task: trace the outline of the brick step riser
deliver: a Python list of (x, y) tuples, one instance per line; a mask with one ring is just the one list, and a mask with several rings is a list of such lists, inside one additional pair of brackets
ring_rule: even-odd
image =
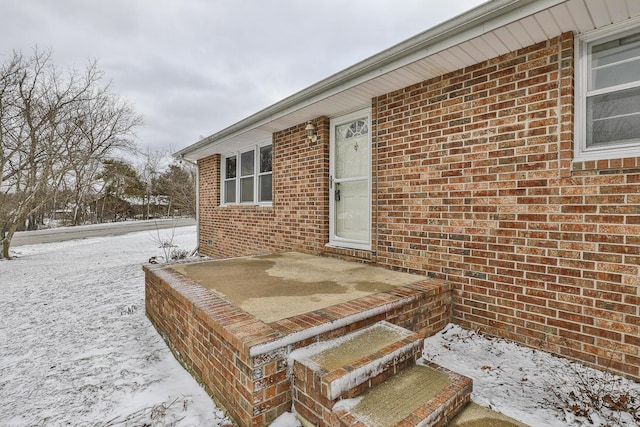
[[(423, 339), (410, 331), (402, 329), (407, 332), (405, 337), (369, 355), (336, 369), (329, 371), (318, 365), (311, 356), (307, 355), (295, 358), (293, 363), (292, 388), (293, 409), (305, 426), (323, 425), (328, 426), (367, 426), (346, 409), (334, 410), (335, 404), (344, 399), (351, 399), (360, 396), (403, 370), (414, 366), (421, 356), (423, 345)], [(399, 426), (443, 426), (469, 401), (472, 385), (471, 380), (435, 365), (427, 364), (433, 368), (445, 372), (452, 380), (451, 386), (442, 391), (438, 395), (414, 410)], [(319, 354), (329, 350), (325, 349), (313, 354)], [(390, 327), (399, 328), (387, 323)]]
[(293, 404), (295, 411), (309, 421), (314, 420), (328, 422), (333, 418), (332, 409), (337, 402), (343, 399), (349, 399), (357, 397), (363, 394), (368, 390), (383, 382), (392, 376), (415, 364), (422, 352), (422, 345), (414, 347), (412, 353), (406, 353), (386, 364), (382, 365), (383, 369), (380, 373), (359, 384), (342, 391), (339, 395), (332, 399), (330, 397), (330, 389), (326, 384), (322, 384), (320, 377), (307, 368), (306, 377), (311, 377), (311, 381), (305, 380), (305, 375), (300, 372), (302, 368), (297, 369), (298, 375), (294, 375), (294, 380), (292, 385), (293, 393)]
[[(328, 371), (316, 363), (313, 359), (313, 353), (295, 359), (293, 363), (293, 379), (292, 383), (293, 405), (297, 412), (313, 424), (320, 424), (331, 425), (332, 409), (338, 401), (359, 396), (404, 369), (415, 364), (422, 352), (423, 340), (421, 336), (401, 327), (385, 322), (384, 321), (348, 335), (345, 338), (365, 335), (372, 332), (377, 327), (393, 331), (400, 334), (397, 341), (377, 350), (370, 354), (332, 371)], [(319, 354), (330, 350), (326, 347), (314, 354)], [(339, 347), (348, 340), (336, 343), (335, 347)]]
[[(472, 383), (471, 379), (454, 374), (458, 377), (449, 389), (445, 390), (439, 395), (417, 408), (407, 417), (398, 423), (393, 427), (444, 427), (471, 401)], [(335, 427), (368, 427), (366, 424), (359, 420), (347, 410), (341, 410), (332, 413), (328, 426)]]

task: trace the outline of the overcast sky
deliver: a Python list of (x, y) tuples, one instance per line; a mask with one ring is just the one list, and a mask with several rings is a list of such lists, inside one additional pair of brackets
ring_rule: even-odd
[(0, 62), (5, 62), (15, 48), (29, 55), (35, 47), (52, 50), (54, 62), (61, 69), (82, 68), (92, 59), (96, 59), (117, 93), (131, 101), (144, 119), (144, 126), (138, 130), (138, 145), (143, 149), (177, 151), (343, 69), (484, 2), (480, 0), (142, 0), (0, 0)]

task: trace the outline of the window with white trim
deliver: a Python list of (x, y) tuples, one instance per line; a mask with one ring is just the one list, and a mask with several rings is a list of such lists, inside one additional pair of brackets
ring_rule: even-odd
[(223, 204), (270, 204), (272, 200), (272, 144), (264, 144), (255, 147), (228, 154), (222, 158), (222, 183), (221, 187)]
[(266, 145), (268, 146), (259, 147), (258, 168), (258, 188), (257, 194), (259, 202), (272, 202), (272, 145)]
[(576, 160), (596, 160), (640, 156), (640, 27), (636, 21), (635, 28), (620, 28), (616, 33), (597, 31), (579, 39), (577, 62), (576, 87)]
[(224, 180), (222, 188), (224, 195), (223, 200), (225, 204), (232, 204), (236, 202), (236, 176), (237, 156), (233, 156), (229, 157), (226, 157), (223, 162), (225, 171), (224, 174)]

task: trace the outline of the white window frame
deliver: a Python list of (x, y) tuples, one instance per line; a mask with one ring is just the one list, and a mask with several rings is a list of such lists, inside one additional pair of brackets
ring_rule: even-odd
[[(221, 197), (221, 205), (231, 204), (235, 204), (237, 201), (237, 194), (238, 178), (237, 174), (238, 164), (238, 159), (236, 154), (230, 154), (221, 158), (221, 183), (220, 187)], [(235, 177), (227, 179), (226, 177), (227, 165), (227, 160), (235, 156), (236, 173)], [(234, 201), (230, 203), (226, 201), (226, 197), (227, 193), (226, 188), (226, 183), (232, 181), (233, 181), (235, 185), (234, 197)]]
[[(588, 49), (590, 44), (596, 42), (604, 42), (618, 38), (628, 33), (640, 32), (640, 19), (635, 19), (625, 23), (612, 25), (576, 36), (575, 69), (575, 106), (574, 129), (574, 161), (587, 161), (616, 159), (640, 156), (640, 139), (611, 145), (596, 147), (587, 147), (587, 96), (591, 62), (591, 56)], [(638, 81), (601, 90), (604, 93), (634, 88), (640, 86), (640, 78)]]
[[(260, 177), (267, 175), (273, 176), (272, 172), (260, 172), (260, 149), (267, 146), (272, 146), (272, 141), (266, 141), (261, 143), (244, 147), (236, 151), (227, 153), (221, 156), (220, 181), (220, 206), (226, 206), (245, 205), (272, 206), (273, 200), (273, 189), (272, 192), (272, 201), (259, 201), (259, 191)], [(229, 180), (226, 179), (226, 159), (236, 156), (235, 197), (235, 202), (225, 202), (226, 196), (225, 192), (226, 190), (225, 182)], [(241, 176), (241, 155), (251, 151), (254, 153), (254, 166), (253, 175)], [(253, 196), (252, 201), (243, 202), (240, 200), (241, 194), (241, 184), (242, 178), (247, 178), (253, 176)], [(272, 171), (273, 169), (273, 156), (272, 158)]]

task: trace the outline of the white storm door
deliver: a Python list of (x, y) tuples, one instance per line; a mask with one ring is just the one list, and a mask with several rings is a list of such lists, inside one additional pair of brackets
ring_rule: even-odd
[(371, 189), (370, 168), (371, 160), (370, 113), (366, 111), (352, 114), (331, 121), (330, 195), (330, 239), (329, 244), (335, 246), (362, 249), (370, 249), (371, 210)]

